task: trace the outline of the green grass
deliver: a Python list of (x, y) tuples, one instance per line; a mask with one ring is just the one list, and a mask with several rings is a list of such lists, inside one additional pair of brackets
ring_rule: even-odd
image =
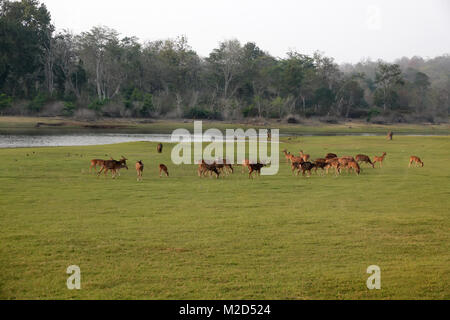
[[(9, 299), (416, 299), (450, 299), (450, 264), (449, 218), (450, 193), (450, 137), (397, 137), (390, 143), (382, 137), (305, 137), (284, 140), (280, 147), (295, 152), (302, 148), (314, 158), (333, 152), (343, 155), (365, 153), (371, 156), (388, 152), (383, 168), (373, 169), (363, 165), (362, 175), (294, 177), (281, 156), (280, 174), (249, 180), (239, 167), (235, 174), (220, 180), (196, 177), (196, 166), (172, 166), (170, 160), (170, 145), (162, 155), (156, 154), (156, 144), (143, 142), (106, 146), (21, 149), (0, 149), (0, 298)], [(128, 156), (130, 169), (117, 179), (98, 177), (88, 172), (89, 159), (107, 157)], [(68, 265), (80, 265), (82, 275), (81, 290), (70, 291), (66, 287)], [(368, 290), (366, 268), (374, 264), (381, 267), (381, 290)], [(136, 182), (134, 162), (141, 159), (145, 162), (144, 182)], [(409, 155), (421, 156), (425, 163), (423, 168), (408, 168)], [(160, 162), (169, 165), (170, 178), (159, 179), (157, 167)]]
[[(175, 129), (184, 128), (193, 131), (193, 120), (182, 121), (168, 120), (150, 120), (152, 123), (143, 123), (141, 119), (106, 119), (94, 122), (88, 122), (78, 121), (68, 118), (63, 118), (53, 117), (49, 118), (29, 117), (0, 117), (0, 134), (56, 134), (89, 132), (94, 130), (85, 128), (84, 126), (99, 125), (113, 126), (115, 128), (101, 129), (95, 129), (95, 132), (152, 133), (172, 133)], [(280, 129), (281, 134), (349, 134), (368, 133), (381, 134), (385, 135), (388, 131), (392, 131), (396, 134), (425, 134), (446, 135), (450, 135), (450, 126), (448, 123), (436, 124), (406, 124), (384, 125), (368, 123), (361, 120), (356, 120), (344, 122), (337, 124), (328, 124), (315, 120), (302, 120), (302, 124), (288, 124), (275, 121), (261, 120), (244, 123), (235, 123), (231, 124), (227, 122), (217, 121), (203, 121), (203, 129), (217, 128), (223, 131), (229, 128), (239, 127), (244, 129), (253, 128), (271, 128)], [(63, 124), (65, 125), (55, 127), (47, 126), (35, 127), (38, 122), (49, 124)]]

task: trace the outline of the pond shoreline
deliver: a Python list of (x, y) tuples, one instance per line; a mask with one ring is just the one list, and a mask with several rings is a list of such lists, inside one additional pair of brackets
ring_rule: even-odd
[[(32, 135), (26, 134), (0, 134), (0, 149), (32, 148), (53, 147), (97, 146), (100, 145), (110, 145), (122, 143), (145, 142), (174, 143), (171, 138), (171, 134), (161, 134), (109, 133), (85, 133), (83, 134), (55, 134), (51, 135), (45, 134), (36, 134)], [(280, 134), (280, 138), (313, 137), (329, 137), (333, 136), (346, 137), (350, 136), (357, 137), (384, 137), (384, 134), (370, 133), (338, 133), (334, 134), (330, 133), (304, 134), (286, 134)], [(190, 141), (195, 142), (202, 140), (204, 142), (212, 142), (210, 137), (203, 137), (191, 135), (192, 136), (185, 136), (184, 141), (189, 137)], [(449, 136), (444, 134), (440, 135), (432, 134), (398, 134), (398, 136), (424, 137)], [(233, 141), (225, 138), (222, 142)]]

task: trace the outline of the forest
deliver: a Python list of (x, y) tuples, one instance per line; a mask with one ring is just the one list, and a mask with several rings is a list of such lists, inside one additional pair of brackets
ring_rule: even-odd
[(220, 42), (207, 57), (199, 56), (189, 44), (186, 36), (142, 42), (134, 36), (123, 36), (114, 29), (104, 26), (94, 26), (90, 30), (76, 34), (68, 30), (57, 30), (45, 5), (37, 0), (8, 1), (0, 0), (0, 115), (45, 116), (63, 116), (93, 120), (100, 117), (129, 118), (243, 120), (247, 118), (275, 119), (295, 123), (307, 118), (318, 118), (333, 122), (337, 119), (362, 119), (369, 122), (447, 122), (450, 108), (450, 54), (444, 54), (435, 58), (403, 57), (393, 62), (365, 59), (355, 64), (339, 64), (332, 58), (318, 51), (311, 55), (290, 51), (282, 58), (272, 56), (253, 42), (241, 43), (237, 38)]

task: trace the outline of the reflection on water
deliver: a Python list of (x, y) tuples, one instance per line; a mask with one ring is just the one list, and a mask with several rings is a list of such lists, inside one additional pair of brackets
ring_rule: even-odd
[[(40, 135), (18, 134), (12, 135), (0, 134), (0, 148), (13, 148), (36, 147), (78, 146), (102, 145), (131, 142), (147, 141), (148, 142), (171, 142), (171, 134), (132, 134), (104, 133), (88, 134), (55, 135)], [(280, 136), (338, 136), (375, 136), (381, 134), (359, 133), (357, 134), (307, 134), (303, 135), (295, 134), (280, 134)], [(193, 142), (199, 141), (201, 137), (192, 135), (190, 140)], [(211, 142), (211, 137), (203, 136), (203, 142)], [(409, 136), (428, 136), (426, 135), (416, 135), (412, 134)], [(187, 140), (188, 136), (184, 136), (183, 141)]]
[[(0, 148), (13, 148), (36, 147), (78, 146), (101, 145), (145, 141), (149, 142), (177, 142), (181, 140), (171, 141), (171, 134), (75, 134), (71, 135), (0, 135)], [(192, 142), (200, 141), (201, 136), (190, 136)], [(212, 141), (211, 136), (203, 136), (203, 141), (208, 142)], [(182, 137), (182, 141), (187, 141), (190, 137), (187, 135)], [(220, 141), (223, 139), (218, 139), (215, 141)]]

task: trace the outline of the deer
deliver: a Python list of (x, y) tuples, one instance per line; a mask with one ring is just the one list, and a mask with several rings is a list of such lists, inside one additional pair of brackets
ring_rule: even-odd
[(215, 164), (217, 169), (223, 172), (224, 172), (226, 168), (227, 170), (225, 173), (229, 174), (230, 172), (233, 173), (234, 173), (234, 171), (232, 165), (233, 164), (228, 163), (227, 159), (221, 159), (215, 162)]
[(163, 164), (160, 164), (159, 167), (160, 178), (162, 178), (162, 174), (165, 173), (166, 177), (169, 177), (169, 174), (167, 166)]
[(391, 131), (389, 131), (386, 137), (388, 141), (389, 140), (392, 141), (393, 139), (393, 132)]
[(214, 173), (216, 174), (216, 178), (218, 179), (220, 175), (220, 173), (215, 164), (209, 164), (202, 160), (198, 168), (198, 173), (199, 177), (201, 177), (205, 175), (205, 174), (209, 172), (211, 176), (213, 172)]
[(336, 154), (332, 153), (328, 153), (325, 157), (325, 159), (329, 160), (328, 159), (338, 158), (338, 156)]
[(252, 173), (255, 172), (259, 177), (261, 173), (261, 169), (267, 165), (259, 163), (258, 163), (256, 164), (249, 164), (248, 168), (249, 170), (249, 179), (252, 178), (253, 178)]
[(122, 156), (121, 160), (117, 161), (118, 160), (105, 160), (100, 171), (98, 172), (97, 176), (101, 176), (100, 175), (103, 171), (106, 177), (107, 173), (107, 172), (111, 170), (112, 174), (112, 178), (115, 179), (120, 169), (125, 168), (128, 170), (128, 165), (127, 167), (126, 161), (129, 160)]
[(137, 181), (142, 181), (143, 179), (144, 164), (143, 164), (142, 160), (141, 160), (137, 162), (135, 166), (136, 167), (137, 177)]
[(330, 168), (332, 167), (335, 169), (335, 173), (336, 175), (340, 174), (340, 168), (341, 166), (339, 162), (338, 158), (331, 158), (333, 159), (328, 159), (326, 160), (326, 164), (324, 167), (326, 171), (327, 175), (328, 173)]
[(359, 164), (355, 161), (348, 161), (346, 165), (344, 166), (348, 169), (346, 170), (350, 170), (353, 169), (357, 175), (359, 175), (361, 171)]
[(163, 146), (162, 143), (159, 143), (157, 146), (157, 152), (161, 154), (163, 150)]
[[(93, 159), (92, 161), (91, 159), (91, 163), (90, 167), (89, 172), (92, 172), (93, 167), (94, 168), (96, 172), (97, 170), (97, 166), (103, 167), (104, 163), (106, 160), (97, 159)], [(112, 161), (112, 158), (111, 159)]]
[(300, 157), (304, 160), (302, 161), (306, 162), (310, 159), (310, 155), (309, 154), (305, 154), (304, 155), (303, 150), (300, 150), (299, 155), (300, 153)]
[(242, 162), (242, 173), (244, 173), (245, 168), (248, 168), (250, 163), (250, 160), (248, 159), (244, 159)]
[(419, 165), (421, 165), (422, 168), (424, 165), (423, 161), (418, 157), (416, 156), (411, 156), (410, 159), (408, 168), (409, 166), (410, 168), (413, 163), (418, 166)]
[(328, 159), (323, 158), (319, 158), (317, 159), (313, 162), (315, 166), (315, 171), (317, 174), (317, 171), (319, 168), (322, 169), (322, 173), (324, 171), (327, 164), (326, 161)]
[(302, 175), (305, 176), (305, 172), (309, 172), (308, 177), (312, 176), (311, 175), (311, 170), (315, 168), (315, 164), (314, 164), (310, 162), (306, 162), (298, 163), (300, 162), (296, 162), (292, 164), (293, 170), (297, 169), (297, 175), (296, 173), (297, 177), (301, 169), (302, 173)]
[(374, 169), (374, 164), (367, 155), (359, 154), (354, 158), (356, 158), (356, 162), (364, 162), (370, 164)]
[(289, 163), (290, 161), (293, 156), (293, 154), (292, 156), (289, 152), (288, 153), (286, 149), (283, 150), (286, 160), (286, 163), (290, 164)]
[(384, 160), (384, 159), (386, 156), (387, 155), (385, 151), (382, 156), (378, 157), (379, 156), (374, 156), (373, 165), (374, 165), (374, 167), (376, 162), (380, 162), (380, 167), (382, 167), (382, 163)]

